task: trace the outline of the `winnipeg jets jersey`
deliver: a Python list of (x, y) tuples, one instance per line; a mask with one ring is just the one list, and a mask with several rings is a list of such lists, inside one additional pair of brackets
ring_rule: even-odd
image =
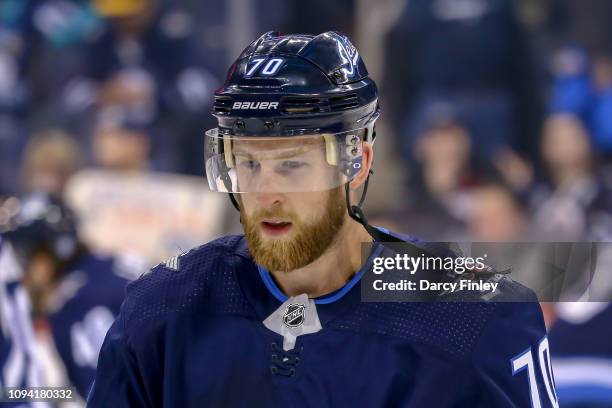
[[(557, 407), (545, 328), (540, 308), (530, 291), (509, 280), (502, 282), (500, 290), (521, 293), (523, 302), (362, 302), (360, 294), (361, 277), (372, 267), (372, 256), (344, 287), (330, 294), (314, 299), (292, 299), (285, 296), (265, 269), (256, 265), (250, 256), (244, 236), (229, 236), (207, 244), (158, 266), (130, 285), (119, 316), (109, 331), (102, 347), (95, 381), (88, 399), (89, 407), (409, 407)], [(305, 324), (304, 332), (289, 336), (279, 326), (296, 326)], [(373, 253), (384, 253), (385, 247), (376, 242)]]

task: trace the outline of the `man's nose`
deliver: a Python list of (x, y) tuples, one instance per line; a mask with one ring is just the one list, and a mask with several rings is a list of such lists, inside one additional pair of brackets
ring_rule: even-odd
[(259, 193), (254, 193), (256, 201), (259, 207), (269, 209), (282, 204), (284, 199), (283, 194), (278, 192), (257, 192)]

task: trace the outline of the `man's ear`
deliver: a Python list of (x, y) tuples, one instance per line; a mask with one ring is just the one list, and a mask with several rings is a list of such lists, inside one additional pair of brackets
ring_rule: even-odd
[(365, 182), (369, 174), (373, 161), (373, 148), (372, 143), (368, 142), (362, 142), (362, 165), (361, 169), (350, 183), (351, 190), (354, 190), (362, 186)]

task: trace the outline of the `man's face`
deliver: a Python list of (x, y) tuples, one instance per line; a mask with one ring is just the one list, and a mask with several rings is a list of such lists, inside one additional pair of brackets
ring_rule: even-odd
[(111, 130), (103, 130), (95, 133), (93, 146), (95, 162), (99, 165), (106, 168), (118, 170), (140, 170), (145, 167), (148, 161), (150, 146), (147, 134), (143, 132), (127, 130), (128, 129), (115, 129)]
[(491, 242), (509, 242), (521, 240), (525, 232), (526, 224), (525, 215), (513, 197), (510, 192), (501, 187), (493, 186), (486, 186), (477, 190), (475, 194), (473, 213), (470, 219), (469, 227), (476, 241)]
[(302, 143), (298, 144), (288, 141), (281, 141), (276, 143), (274, 154), (270, 154), (270, 146), (260, 145), (254, 150), (239, 145), (235, 147), (236, 164), (238, 184), (249, 183), (259, 191), (238, 195), (241, 211), (241, 219), (252, 256), (257, 263), (273, 271), (289, 271), (303, 267), (318, 259), (333, 242), (344, 222), (346, 211), (346, 206), (342, 186), (322, 191), (304, 192), (275, 192), (281, 190), (290, 190), (298, 184), (302, 186), (329, 186), (330, 178), (339, 176), (336, 168), (327, 164), (323, 149), (309, 148)]
[(54, 282), (57, 278), (58, 272), (55, 259), (48, 250), (36, 250), (29, 257), (24, 280), (24, 285), (28, 291), (33, 303), (33, 312), (38, 313), (45, 312), (53, 290)]
[(586, 165), (590, 162), (592, 153), (588, 135), (586, 130), (578, 118), (568, 114), (558, 114), (548, 118), (545, 124), (542, 145), (542, 154), (546, 162), (552, 169), (565, 168), (580, 168)]

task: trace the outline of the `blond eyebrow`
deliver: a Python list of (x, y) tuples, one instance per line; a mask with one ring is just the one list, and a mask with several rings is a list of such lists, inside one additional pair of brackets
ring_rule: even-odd
[(284, 159), (299, 156), (297, 155), (309, 153), (311, 149), (308, 149), (302, 146), (294, 148), (286, 149), (278, 150), (271, 151), (267, 150), (262, 150), (262, 154), (254, 155), (251, 151), (246, 151), (234, 150), (234, 156), (242, 156), (246, 157), (250, 159), (259, 157), (260, 158), (267, 156), (274, 156), (271, 158), (278, 159)]

